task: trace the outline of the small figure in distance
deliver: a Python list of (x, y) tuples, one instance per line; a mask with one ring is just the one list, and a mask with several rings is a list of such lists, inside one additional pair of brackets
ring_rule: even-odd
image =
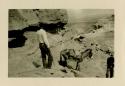
[(107, 65), (106, 78), (112, 78), (114, 75), (114, 58), (112, 54), (111, 53), (110, 57), (107, 58)]

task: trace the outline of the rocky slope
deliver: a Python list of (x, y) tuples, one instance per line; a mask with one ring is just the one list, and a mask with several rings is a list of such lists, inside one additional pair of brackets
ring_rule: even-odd
[(66, 23), (67, 23), (67, 13), (65, 9), (64, 10), (62, 9), (40, 9), (42, 10), (38, 9), (24, 9), (26, 10), (22, 9), (17, 9), (19, 10), (15, 9), (10, 9), (9, 12), (9, 30), (17, 30), (22, 29), (29, 26), (30, 25), (41, 23), (49, 24), (53, 23), (55, 24), (59, 22)]
[[(9, 75), (9, 77), (105, 77), (105, 73), (106, 73), (106, 61), (110, 53), (114, 53), (114, 20), (113, 20), (113, 16), (111, 15), (99, 17), (98, 19), (94, 20), (94, 22), (88, 21), (86, 22), (69, 23), (65, 25), (65, 30), (62, 30), (58, 34), (47, 33), (48, 37), (51, 46), (52, 53), (54, 57), (53, 68), (52, 69), (44, 69), (42, 68), (42, 62), (40, 57), (40, 51), (38, 47), (38, 42), (36, 37), (36, 33), (34, 32), (28, 31), (24, 33), (24, 35), (28, 39), (25, 41), (24, 46), (15, 48), (9, 48), (9, 57), (8, 57), (8, 75)], [(76, 53), (79, 54), (81, 52), (89, 48), (91, 48), (93, 53), (93, 55), (91, 59), (86, 58), (80, 63), (80, 69), (82, 69), (79, 71), (64, 68), (58, 62), (60, 57), (60, 51), (64, 49), (75, 49)], [(58, 22), (58, 19), (57, 19), (55, 21), (51, 19), (52, 17), (49, 18), (47, 11), (45, 11), (45, 15), (38, 13), (39, 15), (34, 14), (35, 12), (40, 12), (38, 10), (35, 10), (35, 12), (34, 13), (31, 12), (29, 12), (33, 14), (26, 14), (24, 13), (24, 15), (21, 14), (21, 11), (18, 11), (19, 13), (16, 14), (19, 15), (18, 17), (9, 17), (13, 19), (10, 19), (10, 27), (9, 27), (9, 30), (15, 29), (14, 30), (17, 28), (19, 29), (20, 28), (21, 29), (21, 28), (27, 27), (29, 25), (35, 24), (37, 22), (55, 23)], [(62, 18), (59, 20), (59, 23), (61, 20), (62, 22), (66, 22), (66, 16)], [(48, 16), (47, 19), (42, 19), (42, 16), (40, 18), (39, 15)], [(79, 39), (80, 36), (84, 37), (84, 39), (76, 40), (75, 39)], [(48, 22), (49, 19), (55, 22)], [(51, 13), (50, 15), (53, 15), (54, 16), (52, 13), (54, 13), (55, 14), (55, 12), (50, 12)], [(66, 70), (67, 72), (65, 72), (63, 70)], [(36, 66), (40, 66), (40, 67), (36, 67)], [(28, 11), (31, 11), (31, 10), (28, 10)], [(34, 17), (34, 18), (31, 18), (31, 17)], [(32, 20), (32, 19), (35, 19), (35, 20)], [(16, 10), (14, 12), (16, 12)], [(64, 13), (62, 13), (63, 15)], [(11, 15), (13, 15), (12, 13)], [(21, 16), (20, 18), (19, 16)], [(23, 15), (24, 17), (22, 17)], [(38, 17), (36, 18), (36, 16)], [(17, 23), (16, 21), (18, 21)], [(30, 21), (32, 21), (32, 23)], [(97, 17), (98, 15), (96, 16)], [(55, 17), (58, 18), (58, 17)], [(16, 22), (16, 25), (15, 22)]]

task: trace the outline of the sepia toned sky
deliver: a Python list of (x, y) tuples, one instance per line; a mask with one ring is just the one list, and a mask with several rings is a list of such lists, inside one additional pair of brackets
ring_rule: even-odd
[(112, 9), (69, 9), (67, 10), (69, 23), (70, 22), (87, 22), (92, 20), (98, 18), (105, 16), (109, 15), (107, 16), (109, 16), (113, 14), (114, 14), (114, 10)]

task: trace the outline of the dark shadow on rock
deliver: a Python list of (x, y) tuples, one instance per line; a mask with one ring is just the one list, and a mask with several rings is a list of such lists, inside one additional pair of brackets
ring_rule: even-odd
[(81, 58), (83, 59), (87, 57), (92, 58), (92, 57), (93, 56), (92, 49), (86, 49), (85, 51), (81, 52)]
[(81, 36), (78, 37), (73, 40), (80, 42), (78, 43), (81, 43), (85, 37)]
[(62, 72), (67, 73), (69, 73), (65, 70), (67, 69), (61, 69)]
[(35, 24), (33, 25), (29, 25), (29, 26), (22, 29), (22, 31), (23, 33), (31, 31), (35, 32), (36, 31), (40, 29), (39, 24)]
[(41, 65), (33, 61), (32, 64), (37, 68), (41, 66)]
[(24, 35), (23, 37), (23, 33), (25, 33), (21, 30), (13, 30), (9, 31), (9, 35), (8, 33), (9, 38), (15, 38), (11, 40), (10, 40), (8, 44), (8, 47), (11, 48), (15, 48), (24, 46), (25, 42), (27, 39)]
[(95, 30), (99, 29), (103, 27), (102, 25), (92, 25), (92, 26), (94, 29)]
[(24, 33), (22, 30), (13, 30), (9, 31), (9, 35), (8, 33), (9, 38), (14, 38), (23, 36), (23, 32)]
[(68, 66), (67, 65), (66, 61), (58, 61), (59, 65), (63, 66), (64, 67)]
[(11, 48), (15, 48), (24, 46), (25, 42), (27, 39), (24, 35), (25, 32), (33, 31), (37, 31), (38, 29), (38, 27), (36, 26), (31, 26), (27, 27), (21, 30), (13, 30), (9, 31), (9, 35), (8, 33), (9, 38), (14, 38), (8, 42), (8, 47)]
[(61, 29), (66, 29), (63, 27), (67, 24), (65, 23), (59, 22), (57, 23), (49, 23), (51, 24), (44, 23), (40, 23), (40, 27), (44, 27), (42, 28), (44, 29), (48, 32), (54, 34), (58, 33)]
[(25, 42), (27, 38), (23, 36), (22, 37), (14, 39), (9, 42), (9, 48), (14, 48), (21, 47), (25, 45)]
[(50, 33), (55, 34), (61, 29), (65, 29), (63, 28), (66, 23), (57, 22), (59, 23), (54, 23), (48, 24), (44, 23), (40, 23), (32, 25), (28, 25), (30, 26), (24, 28), (21, 30), (13, 30), (9, 31), (9, 35), (8, 33), (9, 38), (15, 38), (11, 40), (10, 39), (8, 47), (11, 48), (15, 48), (24, 46), (25, 42), (27, 39), (24, 35), (25, 31), (26, 32), (32, 31), (35, 32), (41, 28), (45, 29), (46, 31)]

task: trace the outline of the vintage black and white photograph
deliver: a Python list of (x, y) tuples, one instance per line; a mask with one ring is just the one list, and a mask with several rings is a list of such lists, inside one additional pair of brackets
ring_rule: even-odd
[(51, 77), (68, 78), (68, 77), (75, 78), (79, 77), (84, 78), (114, 78), (115, 76), (115, 72), (114, 67), (115, 69), (114, 44), (114, 22), (115, 20), (114, 9), (9, 9), (8, 12), (8, 77), (32, 77), (30, 78), (38, 77), (43, 78), (47, 77)]

